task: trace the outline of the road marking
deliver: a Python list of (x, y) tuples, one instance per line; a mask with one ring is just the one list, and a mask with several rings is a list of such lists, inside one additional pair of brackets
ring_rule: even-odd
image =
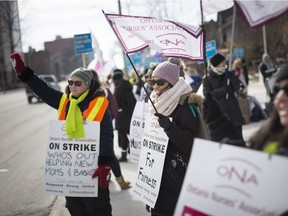
[(0, 172), (7, 172), (9, 170), (7, 169), (0, 169)]

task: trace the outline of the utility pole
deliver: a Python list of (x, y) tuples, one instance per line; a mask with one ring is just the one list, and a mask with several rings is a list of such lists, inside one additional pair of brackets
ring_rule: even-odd
[(121, 4), (121, 0), (118, 0), (118, 11), (120, 15), (122, 15)]
[[(122, 54), (124, 66), (124, 74), (126, 74), (128, 78), (128, 71), (125, 63), (125, 55), (126, 55), (124, 51), (122, 51)], [(119, 15), (122, 15), (122, 13), (121, 0), (118, 0), (118, 9)]]

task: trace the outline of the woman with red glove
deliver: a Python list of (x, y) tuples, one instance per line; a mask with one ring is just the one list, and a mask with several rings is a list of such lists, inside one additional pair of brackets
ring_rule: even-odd
[(98, 197), (66, 197), (66, 206), (72, 216), (86, 216), (95, 215), (108, 216), (112, 215), (112, 208), (110, 202), (110, 198), (108, 185), (110, 173), (110, 169), (113, 158), (113, 129), (111, 117), (109, 110), (107, 108), (108, 102), (100, 88), (100, 84), (93, 79), (92, 71), (82, 68), (78, 68), (71, 73), (65, 93), (52, 89), (34, 73), (33, 70), (26, 66), (21, 56), (17, 53), (12, 53), (10, 57), (12, 65), (19, 79), (24, 82), (48, 105), (58, 110), (58, 120), (66, 120), (66, 131), (69, 138), (84, 138), (84, 133), (83, 118), (89, 114), (89, 110), (93, 110), (94, 106), (99, 105), (96, 101), (101, 98), (102, 103), (94, 120), (99, 121), (100, 123), (100, 151), (98, 161), (98, 166), (91, 178), (99, 177)]

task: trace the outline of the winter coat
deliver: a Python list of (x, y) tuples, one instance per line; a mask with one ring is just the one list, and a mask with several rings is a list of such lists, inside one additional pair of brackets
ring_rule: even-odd
[[(169, 138), (168, 146), (165, 159), (161, 183), (160, 189), (157, 201), (153, 211), (158, 212), (165, 213), (165, 215), (173, 215), (183, 182), (186, 171), (186, 168), (183, 167), (181, 162), (176, 159), (175, 155), (178, 153), (182, 158), (183, 162), (187, 164), (189, 160), (193, 145), (193, 141), (196, 136), (198, 132), (199, 124), (199, 119), (198, 114), (194, 115), (191, 109), (191, 105), (198, 107), (202, 110), (202, 105), (203, 101), (202, 97), (193, 93), (187, 95), (183, 95), (180, 100), (177, 106), (170, 116), (173, 120), (174, 124), (170, 130), (165, 132)], [(175, 161), (177, 164), (175, 168), (171, 164)]]
[[(31, 88), (33, 92), (37, 94), (41, 100), (53, 108), (57, 110), (58, 109), (61, 98), (64, 93), (59, 91), (55, 90), (47, 85), (45, 81), (42, 80), (37, 76), (34, 73), (28, 66), (23, 73), (18, 78), (27, 84)], [(113, 129), (110, 111), (107, 109), (102, 120), (100, 124), (100, 151), (98, 161), (98, 165), (112, 164), (113, 158)], [(99, 85), (94, 84), (94, 86), (92, 82), (92, 87), (90, 87), (90, 91), (86, 98), (80, 103), (78, 105), (82, 113), (87, 109), (89, 104), (91, 100), (95, 98), (95, 93)], [(66, 110), (67, 108), (66, 115), (68, 112), (70, 102), (67, 103)], [(91, 81), (94, 82), (96, 81)]]
[[(238, 101), (234, 93), (238, 91), (240, 87), (240, 83), (238, 79), (235, 75), (234, 73), (230, 72), (227, 70), (226, 71), (223, 75), (219, 75), (215, 74), (212, 70), (208, 69), (208, 75), (204, 77), (203, 82), (203, 92), (205, 96), (206, 96), (209, 91), (213, 97), (220, 103), (220, 106), (223, 112), (224, 113), (228, 115), (228, 116), (232, 121), (235, 126), (242, 126), (245, 122), (240, 109)], [(227, 81), (228, 77), (230, 80), (230, 87), (227, 86)], [(232, 89), (232, 91), (227, 91), (228, 88)], [(228, 95), (228, 100), (227, 97), (227, 93)]]
[(275, 73), (277, 72), (277, 69), (274, 65), (273, 68), (268, 69), (268, 68), (265, 64), (264, 62), (261, 62), (259, 66), (259, 69), (263, 77), (263, 81), (265, 82), (265, 79), (270, 77)]
[(118, 105), (116, 100), (114, 96), (110, 90), (108, 89), (110, 88), (106, 88), (107, 95), (106, 95), (109, 102), (109, 107), (108, 107), (110, 111), (112, 120), (114, 120), (116, 117), (118, 113)]
[(136, 102), (136, 100), (133, 93), (133, 88), (129, 81), (122, 79), (115, 85), (114, 96), (117, 102), (118, 106), (118, 113), (116, 117), (115, 124), (115, 129), (118, 130), (129, 130), (130, 126), (130, 123), (134, 109)]

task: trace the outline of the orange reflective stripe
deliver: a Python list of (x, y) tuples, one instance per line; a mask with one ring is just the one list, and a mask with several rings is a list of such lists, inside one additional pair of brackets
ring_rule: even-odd
[(58, 120), (65, 120), (66, 112), (66, 106), (69, 101), (69, 100), (66, 94), (63, 94), (60, 101), (58, 109)]
[(103, 97), (98, 97), (96, 98), (90, 102), (88, 109), (86, 110), (85, 111), (83, 114), (84, 117), (87, 116), (86, 120), (89, 121), (97, 121), (101, 122), (102, 120), (106, 110), (108, 106), (108, 102), (107, 98)]

